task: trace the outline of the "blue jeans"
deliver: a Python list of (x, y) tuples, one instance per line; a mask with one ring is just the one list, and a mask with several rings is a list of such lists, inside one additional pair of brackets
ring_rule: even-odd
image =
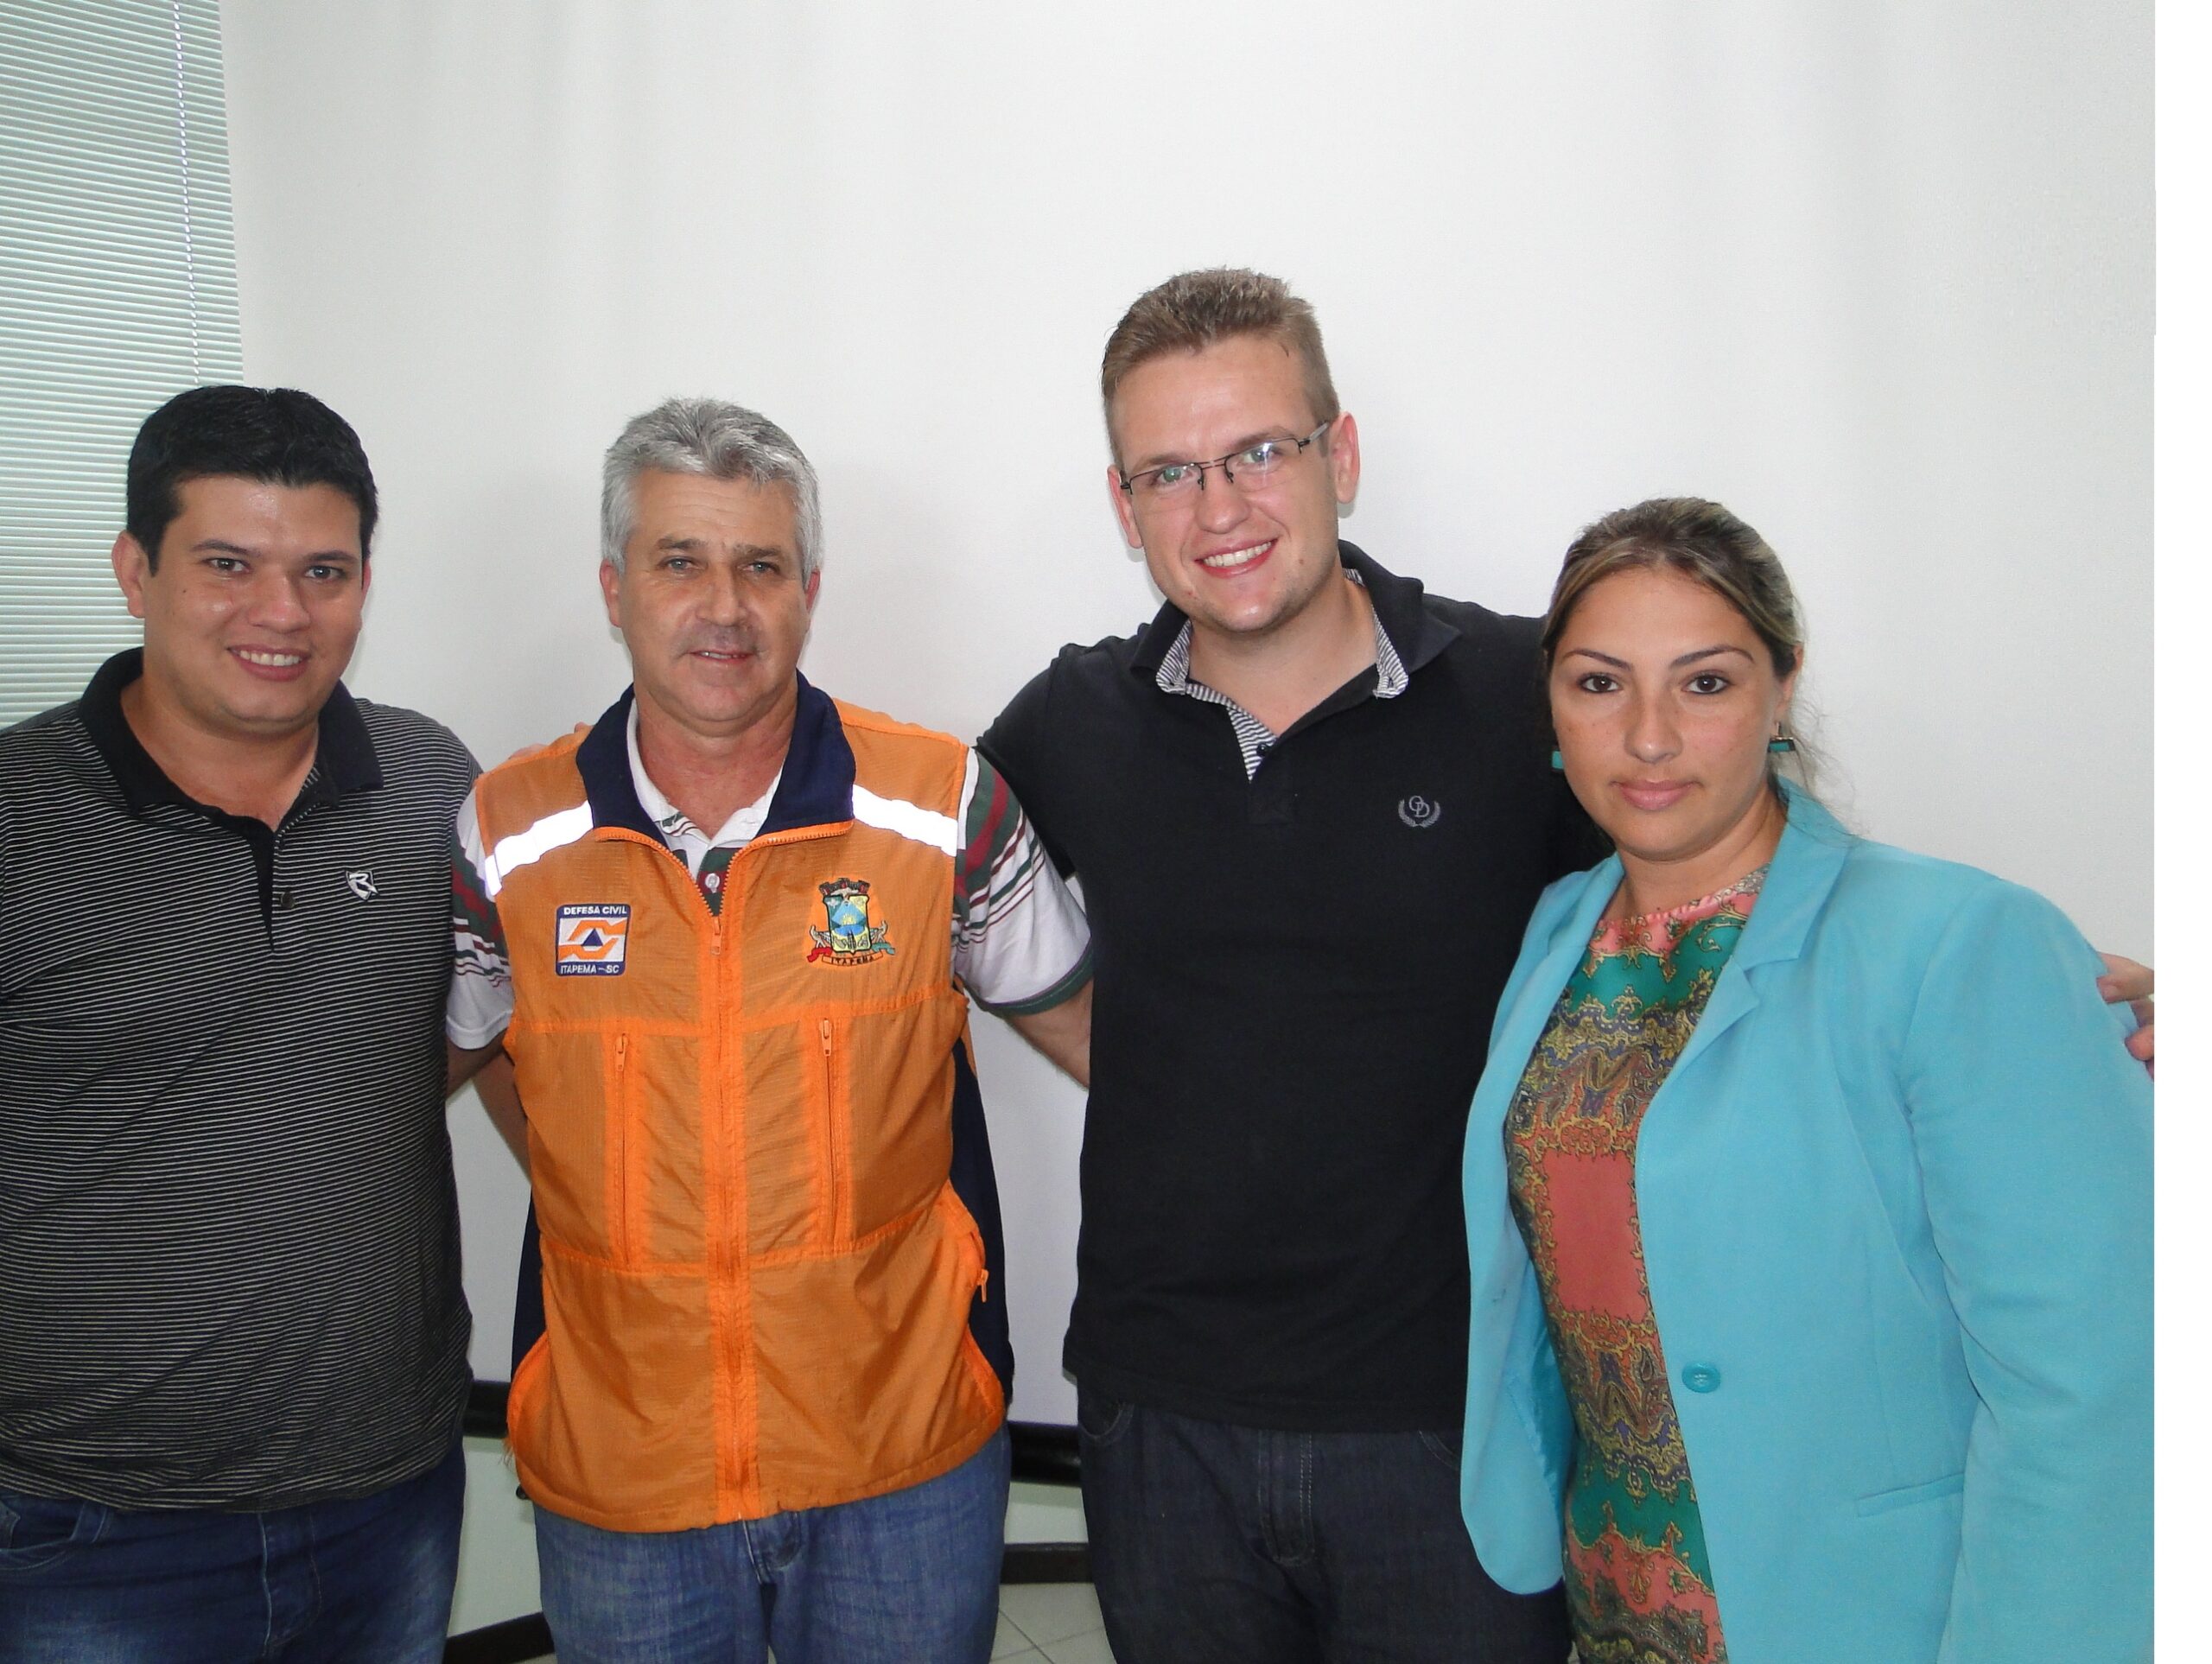
[(1009, 1439), (1002, 1427), (976, 1455), (943, 1476), (879, 1497), (708, 1527), (659, 1533), (608, 1532), (538, 1508), (536, 1516), (543, 1604), (562, 1664), (764, 1664), (772, 1643), (779, 1664), (985, 1664), (994, 1639), (1010, 1470)]
[(0, 1492), (0, 1660), (22, 1664), (237, 1664), (241, 1661), (291, 1661), (307, 1664), (431, 1664), (442, 1657), (456, 1571), (465, 1476), (460, 1445), (429, 1472), (366, 1497), (256, 1513), (206, 1509), (130, 1510)]
[(1094, 1578), (1116, 1664), (1562, 1664), (1571, 1640), (1560, 1590), (1527, 1597), (1504, 1591), (1479, 1566), (1459, 1514), (1459, 1432), (1300, 1433), (1214, 1424), (1078, 1391), (1082, 1484)]

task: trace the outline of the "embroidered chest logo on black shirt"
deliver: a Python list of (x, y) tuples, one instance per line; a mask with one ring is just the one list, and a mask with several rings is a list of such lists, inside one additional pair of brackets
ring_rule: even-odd
[(1397, 809), (1398, 816), (1407, 826), (1417, 829), (1425, 829), (1438, 823), (1443, 811), (1441, 804), (1418, 793), (1401, 800)]
[(810, 928), (808, 933), (814, 945), (807, 955), (807, 963), (826, 961), (835, 966), (860, 965), (896, 952), (887, 939), (888, 925), (872, 921), (869, 880), (841, 877), (818, 886), (825, 908), (827, 930)]

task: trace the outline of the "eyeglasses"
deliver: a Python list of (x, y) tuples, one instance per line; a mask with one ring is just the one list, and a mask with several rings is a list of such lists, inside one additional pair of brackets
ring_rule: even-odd
[(1332, 416), (1304, 438), (1278, 438), (1260, 441), (1211, 460), (1173, 462), (1131, 474), (1120, 473), (1121, 487), (1140, 505), (1166, 505), (1187, 499), (1204, 488), (1205, 470), (1219, 467), (1225, 480), (1234, 484), (1243, 480), (1249, 487), (1261, 485), (1320, 438), (1335, 422)]

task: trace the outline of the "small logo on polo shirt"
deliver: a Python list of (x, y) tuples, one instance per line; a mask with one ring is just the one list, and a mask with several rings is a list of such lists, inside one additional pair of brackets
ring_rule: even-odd
[(1423, 829), (1433, 826), (1441, 818), (1441, 804), (1416, 793), (1401, 801), (1397, 811), (1400, 818), (1408, 828)]
[(378, 895), (378, 888), (371, 872), (360, 869), (346, 874), (346, 885), (358, 899), (367, 900)]
[(887, 925), (871, 921), (870, 882), (862, 879), (839, 878), (818, 886), (826, 911), (827, 930), (810, 928), (808, 933), (814, 945), (806, 956), (809, 964), (825, 960), (834, 966), (853, 966), (868, 962), (897, 951), (887, 939)]
[(560, 905), (557, 910), (555, 947), (555, 970), (560, 975), (618, 975), (624, 971), (631, 910), (626, 904), (578, 904)]

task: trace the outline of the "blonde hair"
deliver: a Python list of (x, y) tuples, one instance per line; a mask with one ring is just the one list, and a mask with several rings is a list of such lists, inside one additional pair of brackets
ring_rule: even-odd
[(1110, 437), (1114, 400), (1123, 378), (1145, 362), (1175, 352), (1195, 353), (1224, 339), (1255, 335), (1275, 340), (1298, 358), (1313, 418), (1317, 422), (1332, 420), (1340, 412), (1313, 308), (1280, 279), (1246, 269), (1216, 268), (1179, 273), (1147, 291), (1131, 305), (1109, 335), (1101, 366), (1101, 392)]

